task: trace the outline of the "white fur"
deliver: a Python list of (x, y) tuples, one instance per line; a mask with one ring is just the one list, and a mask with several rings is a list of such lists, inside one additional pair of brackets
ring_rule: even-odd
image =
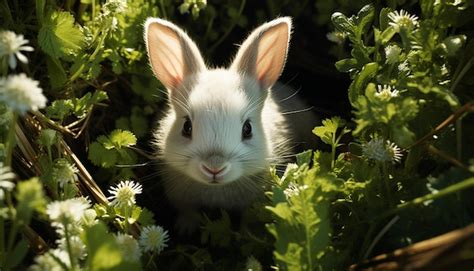
[[(147, 20), (145, 27), (145, 38), (150, 61), (155, 74), (168, 90), (170, 103), (170, 107), (165, 117), (161, 119), (154, 134), (158, 158), (165, 162), (165, 167), (161, 166), (166, 194), (174, 205), (184, 212), (204, 206), (230, 208), (241, 208), (247, 206), (263, 195), (262, 186), (270, 165), (278, 160), (288, 148), (288, 132), (284, 118), (272, 97), (271, 88), (282, 71), (286, 58), (292, 21), (288, 18), (279, 18), (257, 28), (242, 45), (230, 69), (207, 69), (196, 46), (182, 30), (167, 21), (152, 18)], [(217, 168), (225, 168), (218, 179), (214, 179), (202, 168), (202, 164)], [(247, 119), (251, 122), (253, 135), (251, 139), (242, 140), (242, 126)], [(183, 125), (187, 116), (192, 120), (192, 139), (182, 136)], [(165, 32), (166, 38), (158, 37)]]

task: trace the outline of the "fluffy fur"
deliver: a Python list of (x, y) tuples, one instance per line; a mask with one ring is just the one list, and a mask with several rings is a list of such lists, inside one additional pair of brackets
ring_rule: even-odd
[[(200, 207), (243, 208), (263, 196), (262, 186), (270, 165), (278, 162), (288, 149), (289, 136), (286, 122), (273, 98), (271, 87), (277, 80), (283, 68), (286, 58), (291, 30), (291, 19), (286, 17), (274, 20), (257, 28), (241, 46), (234, 61), (229, 69), (207, 69), (197, 47), (187, 35), (178, 27), (169, 22), (154, 18), (148, 19), (145, 25), (145, 37), (150, 63), (155, 74), (168, 90), (169, 109), (165, 117), (161, 119), (154, 133), (156, 147), (159, 159), (166, 163), (162, 167), (165, 191), (169, 199), (183, 214)], [(247, 119), (252, 125), (252, 136), (249, 140), (242, 137), (242, 127)], [(192, 124), (192, 137), (188, 138), (182, 135), (183, 125), (188, 117)], [(210, 168), (224, 168), (222, 174), (214, 176), (203, 170), (203, 165)]]

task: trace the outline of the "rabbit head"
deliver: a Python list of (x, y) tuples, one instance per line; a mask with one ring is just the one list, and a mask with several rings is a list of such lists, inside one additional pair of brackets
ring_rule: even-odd
[(156, 18), (149, 18), (145, 25), (145, 36), (146, 46), (152, 70), (159, 81), (166, 87), (170, 108), (167, 114), (160, 122), (154, 136), (160, 157), (173, 172), (199, 183), (211, 186), (224, 185), (247, 179), (267, 169), (271, 160), (277, 156), (277, 152), (285, 140), (281, 132), (285, 129), (283, 118), (271, 98), (271, 88), (282, 72), (286, 59), (291, 31), (291, 18), (282, 17), (261, 25), (243, 43), (229, 68), (225, 69), (211, 69), (207, 67), (196, 45), (182, 29), (167, 21)]

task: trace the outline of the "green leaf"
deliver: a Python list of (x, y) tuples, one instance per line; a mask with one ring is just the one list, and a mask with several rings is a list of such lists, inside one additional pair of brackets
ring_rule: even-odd
[(55, 11), (45, 17), (47, 17), (39, 31), (38, 38), (39, 45), (42, 49), (53, 58), (57, 58), (73, 54), (77, 54), (82, 48), (84, 44), (85, 38), (81, 28), (75, 25), (74, 21), (74, 16), (68, 12), (63, 12)]
[(87, 259), (86, 265), (88, 266), (88, 270), (95, 271), (107, 271), (111, 270), (118, 271), (141, 270), (140, 263), (136, 262), (134, 263), (125, 261), (124, 252), (117, 244), (112, 234), (108, 233), (105, 224), (99, 223), (89, 228), (86, 228), (84, 232), (84, 238), (88, 252), (89, 257)]
[(55, 144), (58, 140), (59, 135), (57, 131), (50, 129), (44, 129), (42, 130), (41, 130), (39, 138), (40, 143), (45, 147), (50, 147)]
[(379, 66), (377, 63), (373, 62), (365, 65), (364, 66), (360, 72), (355, 78), (353, 82), (351, 84), (349, 88), (349, 99), (352, 105), (354, 105), (359, 95), (360, 95), (365, 92), (365, 87), (368, 83), (376, 74), (378, 70)]
[(94, 165), (106, 168), (109, 168), (113, 166), (117, 163), (117, 157), (118, 155), (115, 149), (107, 149), (101, 144), (97, 142), (93, 142), (89, 147), (88, 158)]
[(44, 212), (46, 203), (45, 195), (44, 194), (42, 185), (37, 177), (32, 179), (18, 183), (16, 189), (17, 189), (15, 197), (18, 202), (18, 204), (16, 209), (17, 213), (17, 219), (26, 225), (30, 222), (32, 215), (34, 211)]
[(54, 100), (51, 105), (46, 108), (46, 116), (53, 119), (62, 120), (71, 115), (73, 108), (74, 110), (74, 105), (72, 101), (70, 100)]
[(338, 71), (343, 72), (349, 72), (357, 68), (358, 66), (358, 61), (354, 58), (350, 58), (346, 59), (340, 60), (335, 63), (335, 65)]
[(339, 117), (333, 117), (330, 119), (326, 119), (322, 121), (323, 126), (314, 127), (313, 132), (316, 136), (320, 137), (323, 142), (327, 144), (332, 145), (334, 142), (336, 133), (338, 128), (344, 126), (344, 121)]
[(129, 131), (117, 129), (113, 131), (110, 133), (109, 138), (112, 143), (116, 148), (129, 147), (135, 145), (137, 141), (137, 139), (133, 133)]
[(28, 242), (23, 238), (16, 243), (16, 244), (10, 254), (9, 252), (7, 257), (6, 258), (5, 266), (8, 268), (14, 268), (20, 264), (25, 257), (28, 251)]

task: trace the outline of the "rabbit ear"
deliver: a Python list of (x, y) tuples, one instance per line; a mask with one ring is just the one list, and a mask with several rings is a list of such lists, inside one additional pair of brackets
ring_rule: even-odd
[(259, 81), (263, 89), (267, 89), (273, 85), (281, 74), (286, 60), (289, 44), (292, 23), (290, 17), (282, 17), (264, 24), (254, 30), (241, 46), (230, 68), (242, 74), (253, 77)]
[(195, 44), (184, 31), (177, 26), (167, 21), (156, 18), (148, 18), (145, 24), (145, 30), (144, 37), (146, 44), (149, 60), (155, 75), (163, 84), (170, 91), (175, 89), (182, 84), (185, 77), (196, 73), (206, 68), (200, 52)]

